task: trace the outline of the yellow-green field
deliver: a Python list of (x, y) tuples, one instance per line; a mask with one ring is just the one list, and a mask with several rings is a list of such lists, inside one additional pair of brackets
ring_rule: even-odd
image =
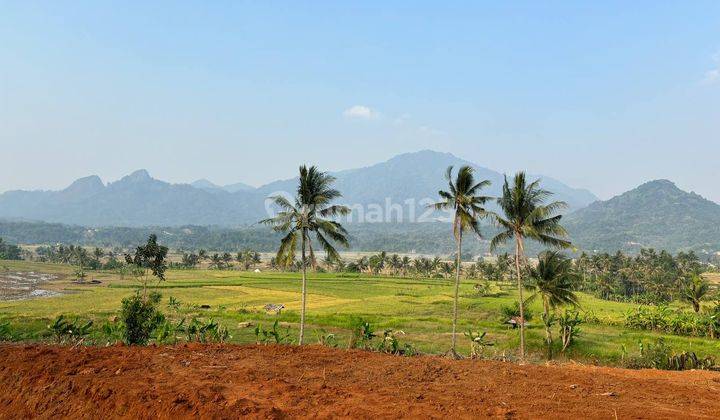
[[(404, 331), (400, 341), (411, 343), (424, 352), (443, 353), (450, 345), (451, 281), (440, 279), (407, 279), (335, 274), (310, 274), (308, 305), (309, 341), (315, 341), (315, 331), (324, 329), (338, 335), (341, 347), (347, 343), (352, 325), (360, 318), (369, 321), (380, 334), (386, 327)], [(233, 342), (254, 342), (253, 327), (247, 327), (248, 322), (268, 327), (277, 319), (296, 336), (299, 316), (300, 279), (298, 273), (224, 271), (212, 270), (172, 270), (167, 272), (167, 280), (156, 287), (163, 295), (162, 311), (173, 319), (196, 317), (218, 320), (230, 330)], [(60, 296), (16, 301), (0, 302), (0, 320), (9, 321), (19, 340), (49, 340), (46, 324), (59, 315), (91, 319), (98, 326), (118, 314), (122, 298), (133, 294), (137, 284), (133, 279), (108, 272), (90, 272), (88, 278), (100, 279), (101, 285), (78, 285), (71, 282), (73, 268), (65, 265), (5, 261), (1, 264), (10, 270), (58, 273), (65, 277), (42, 288), (64, 292)], [(613, 364), (622, 357), (624, 347), (629, 354), (637, 353), (639, 341), (665, 337), (668, 344), (678, 350), (694, 351), (701, 355), (720, 355), (720, 340), (675, 336), (623, 328), (624, 313), (636, 305), (604, 301), (581, 293), (581, 310), (594, 315), (592, 323), (584, 324), (578, 341), (565, 357), (586, 362)], [(487, 331), (489, 340), (495, 343), (489, 353), (511, 354), (518, 345), (517, 331), (508, 328), (500, 319), (500, 307), (513, 303), (517, 296), (511, 284), (493, 285), (491, 296), (480, 297), (473, 288), (475, 281), (464, 281), (461, 288), (460, 313), (460, 330)], [(529, 348), (539, 360), (542, 351), (544, 331), (540, 324), (539, 304), (533, 303), (532, 308), (536, 315), (528, 330)], [(284, 304), (286, 308), (279, 316), (266, 313), (262, 307), (269, 303)], [(166, 306), (170, 296), (182, 302), (177, 310)], [(469, 341), (460, 337), (460, 351), (469, 352)], [(201, 309), (199, 305), (210, 305), (210, 309)], [(97, 331), (97, 342), (102, 339)]]

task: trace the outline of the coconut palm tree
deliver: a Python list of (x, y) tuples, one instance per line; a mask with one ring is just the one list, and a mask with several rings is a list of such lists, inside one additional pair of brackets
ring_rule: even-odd
[(536, 292), (527, 299), (534, 299), (537, 295), (541, 298), (543, 306), (543, 320), (546, 331), (546, 341), (548, 360), (552, 358), (552, 340), (551, 329), (554, 319), (553, 311), (560, 306), (569, 304), (578, 306), (578, 299), (571, 286), (577, 280), (577, 275), (573, 269), (571, 260), (556, 251), (547, 251), (541, 255), (537, 266), (529, 270), (530, 283), (525, 286)]
[(300, 329), (298, 343), (303, 345), (304, 335), (307, 292), (306, 286), (307, 280), (307, 266), (309, 261), (315, 268), (316, 262), (311, 241), (312, 234), (328, 256), (334, 259), (339, 259), (339, 255), (332, 243), (336, 243), (345, 247), (349, 247), (348, 234), (341, 224), (331, 218), (348, 214), (351, 209), (340, 205), (331, 205), (332, 201), (340, 197), (342, 193), (331, 187), (336, 178), (318, 170), (315, 166), (308, 167), (301, 165), (297, 194), (293, 203), (281, 196), (272, 197), (273, 202), (282, 210), (274, 217), (259, 222), (271, 226), (275, 231), (287, 233), (282, 239), (276, 258), (279, 263), (286, 265), (294, 260), (298, 242), (301, 250), (301, 268), (302, 272)]
[(510, 184), (505, 176), (501, 197), (496, 200), (503, 214), (492, 214), (496, 223), (502, 230), (491, 240), (490, 249), (492, 250), (512, 239), (515, 241), (515, 265), (519, 298), (520, 320), (520, 359), (525, 360), (525, 334), (523, 288), (521, 270), (521, 262), (524, 258), (524, 242), (526, 238), (534, 240), (544, 245), (561, 248), (566, 248), (570, 246), (570, 242), (566, 240), (567, 234), (564, 228), (560, 225), (561, 215), (554, 215), (559, 210), (567, 206), (564, 202), (558, 201), (545, 204), (546, 199), (553, 194), (541, 188), (538, 180), (528, 183), (524, 172), (518, 172)]
[(455, 279), (452, 330), (452, 342), (449, 354), (457, 359), (456, 344), (456, 335), (458, 311), (458, 304), (461, 264), (463, 231), (472, 230), (476, 235), (481, 236), (478, 218), (486, 216), (486, 211), (482, 206), (491, 198), (479, 195), (480, 190), (490, 185), (490, 181), (486, 180), (477, 183), (473, 174), (473, 169), (469, 166), (462, 166), (453, 180), (453, 167), (449, 166), (446, 173), (449, 191), (442, 191), (437, 192), (443, 200), (431, 206), (438, 210), (449, 210), (454, 211), (453, 226), (453, 233), (456, 243)]
[(698, 313), (700, 309), (701, 300), (707, 295), (710, 289), (708, 282), (699, 275), (696, 274), (691, 276), (688, 282), (682, 290), (682, 297), (691, 303), (695, 312)]
[(392, 269), (393, 276), (397, 276), (398, 272), (401, 267), (401, 259), (398, 254), (394, 254), (388, 259), (390, 266)]

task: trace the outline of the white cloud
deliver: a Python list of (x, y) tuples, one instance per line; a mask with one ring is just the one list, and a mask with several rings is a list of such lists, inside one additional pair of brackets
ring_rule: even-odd
[(343, 112), (344, 117), (354, 119), (362, 119), (369, 120), (378, 118), (380, 114), (375, 110), (369, 107), (362, 105), (354, 105)]

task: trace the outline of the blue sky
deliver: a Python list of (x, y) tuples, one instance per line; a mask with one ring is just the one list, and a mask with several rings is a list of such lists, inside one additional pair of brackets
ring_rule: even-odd
[(356, 2), (41, 2), (0, 1), (0, 191), (19, 188), (61, 188), (80, 176), (98, 173), (106, 182), (143, 167), (159, 178), (179, 183), (203, 177), (218, 183), (245, 182), (256, 185), (294, 175), (299, 163), (313, 163), (330, 170), (369, 165), (403, 152), (430, 149), (449, 152), (501, 172), (522, 169), (551, 176), (607, 198), (651, 179), (664, 178), (720, 202), (720, 1), (667, 2)]

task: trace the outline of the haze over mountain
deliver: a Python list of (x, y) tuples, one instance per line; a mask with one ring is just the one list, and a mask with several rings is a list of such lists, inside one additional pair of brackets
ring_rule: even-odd
[(636, 252), (641, 248), (653, 248), (673, 251), (692, 249), (698, 251), (715, 252), (720, 249), (720, 205), (691, 192), (684, 192), (669, 180), (654, 180), (606, 201), (596, 202), (567, 216), (565, 224), (574, 242), (584, 249), (607, 251), (625, 250), (631, 252)]
[[(117, 181), (104, 185), (99, 177), (91, 176), (79, 179), (62, 191), (10, 191), (0, 195), (0, 218), (55, 222), (88, 226), (168, 226), (197, 225), (239, 226), (255, 223), (266, 216), (265, 203), (267, 196), (283, 192), (293, 194), (296, 187), (296, 179), (280, 180), (255, 189), (245, 184), (218, 186), (206, 180), (198, 180), (191, 184), (172, 184), (152, 178), (146, 170), (139, 170)], [(437, 199), (437, 191), (446, 186), (443, 176), (448, 166), (472, 165), (475, 169), (477, 179), (489, 179), (493, 185), (485, 191), (487, 195), (496, 196), (500, 194), (503, 177), (501, 173), (468, 162), (448, 153), (423, 151), (399, 155), (387, 161), (369, 167), (345, 170), (333, 174), (337, 177), (336, 187), (343, 193), (342, 203), (357, 206), (353, 220), (369, 220), (417, 221), (431, 201)], [(569, 211), (585, 206), (598, 199), (587, 190), (573, 188), (551, 178), (539, 176), (543, 179), (543, 185), (555, 193), (554, 199), (568, 202)], [(388, 206), (395, 206), (388, 213)]]
[(222, 186), (215, 184), (210, 181), (206, 179), (201, 179), (190, 183), (191, 186), (209, 191), (216, 191), (220, 190), (225, 191), (230, 193), (234, 193), (240, 191), (249, 191), (255, 189), (255, 187), (249, 185), (241, 182), (226, 185)]
[[(635, 254), (641, 247), (663, 249), (673, 253), (690, 250), (709, 256), (720, 251), (720, 205), (694, 194), (683, 191), (667, 180), (657, 180), (645, 184), (607, 201), (599, 201), (566, 216), (562, 223), (567, 227), (575, 249), (588, 252), (621, 250)], [(104, 246), (129, 246), (140, 241), (150, 233), (157, 233), (163, 242), (175, 248), (194, 249), (204, 248), (220, 251), (237, 251), (247, 248), (268, 252), (275, 250), (280, 236), (266, 227), (255, 225), (233, 228), (217, 226), (170, 226), (167, 221), (158, 222), (155, 227), (137, 227), (133, 228), (109, 227), (98, 228), (34, 222), (0, 221), (0, 236), (12, 242), (28, 244), (69, 243)], [(352, 238), (352, 251), (416, 252), (429, 254), (451, 253), (455, 247), (446, 223), (353, 223), (347, 225)], [(83, 178), (61, 192), (45, 193), (55, 202), (74, 202), (79, 197), (90, 195), (99, 204), (96, 208), (105, 208), (132, 195), (119, 194), (117, 190), (126, 190), (133, 185), (142, 185), (140, 194), (153, 194), (160, 190), (159, 197), (171, 197), (175, 194), (192, 197), (183, 202), (187, 206), (192, 205), (194, 198), (205, 200), (210, 197), (219, 201), (201, 201), (206, 204), (226, 204), (231, 201), (221, 201), (249, 195), (227, 193), (220, 189), (210, 192), (187, 185), (174, 186), (150, 179), (145, 172), (140, 171), (106, 187), (95, 177)], [(488, 239), (497, 231), (493, 226), (482, 226), (484, 240), (469, 235), (466, 245), (467, 251), (477, 256), (488, 251)], [(15, 193), (28, 199), (24, 203), (38, 203), (37, 196)], [(536, 244), (528, 242), (528, 252), (534, 254), (542, 249)], [(286, 180), (263, 188), (269, 191), (282, 188)], [(105, 202), (105, 194), (121, 197), (112, 202)], [(62, 209), (75, 209), (76, 204), (66, 204)], [(145, 209), (146, 213), (161, 207)], [(251, 193), (261, 197), (264, 193), (256, 192)], [(92, 212), (93, 218), (102, 212)]]

